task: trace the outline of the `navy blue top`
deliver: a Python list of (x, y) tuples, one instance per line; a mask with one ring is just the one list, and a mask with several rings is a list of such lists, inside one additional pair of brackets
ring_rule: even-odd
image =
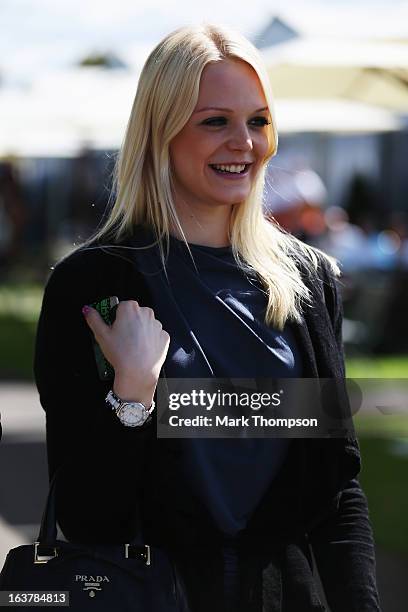
[[(155, 314), (171, 337), (168, 354), (164, 366), (166, 375), (171, 378), (196, 377), (207, 378), (212, 376), (241, 378), (256, 377), (302, 377), (300, 354), (290, 324), (281, 332), (265, 325), (264, 320), (267, 298), (255, 276), (247, 277), (236, 264), (230, 247), (212, 247), (190, 244), (197, 270), (183, 242), (170, 236), (170, 251), (166, 266), (168, 280), (159, 262), (157, 249), (140, 252), (139, 265), (152, 294)], [(290, 440), (281, 438), (269, 439), (192, 439), (181, 439), (183, 450), (183, 467), (193, 490), (205, 505), (221, 531), (228, 537), (232, 537), (245, 527), (249, 518), (279, 470), (287, 454)]]

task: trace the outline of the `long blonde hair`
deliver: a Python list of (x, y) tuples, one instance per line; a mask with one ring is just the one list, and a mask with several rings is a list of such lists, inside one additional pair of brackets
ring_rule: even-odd
[[(124, 140), (116, 162), (113, 187), (114, 202), (108, 218), (103, 225), (82, 247), (95, 240), (110, 238), (116, 243), (137, 225), (147, 225), (155, 232), (164, 266), (163, 240), (169, 246), (169, 229), (172, 225), (177, 228), (189, 248), (177, 214), (173, 198), (169, 144), (188, 121), (197, 103), (201, 74), (208, 63), (231, 59), (246, 61), (256, 72), (263, 88), (272, 120), (266, 128), (268, 136), (269, 148), (262, 167), (258, 173), (248, 198), (233, 207), (229, 232), (232, 250), (237, 263), (245, 270), (256, 271), (268, 297), (265, 322), (282, 330), (287, 319), (300, 320), (301, 302), (310, 300), (309, 292), (301, 277), (299, 266), (300, 262), (317, 269), (319, 252), (303, 243), (281, 229), (276, 223), (265, 218), (262, 205), (266, 165), (268, 160), (277, 153), (278, 137), (274, 115), (273, 98), (266, 70), (257, 49), (244, 37), (230, 29), (210, 24), (179, 28), (164, 38), (149, 55), (141, 73)], [(334, 271), (339, 272), (333, 259), (328, 258)]]

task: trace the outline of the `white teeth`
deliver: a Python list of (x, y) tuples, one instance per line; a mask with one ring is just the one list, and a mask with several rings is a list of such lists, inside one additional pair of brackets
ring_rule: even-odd
[(243, 165), (225, 165), (213, 164), (213, 167), (219, 170), (225, 171), (233, 173), (238, 173), (242, 172), (245, 168), (245, 164)]

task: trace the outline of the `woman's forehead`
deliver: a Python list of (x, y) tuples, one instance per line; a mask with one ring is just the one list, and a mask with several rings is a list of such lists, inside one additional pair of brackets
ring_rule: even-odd
[(256, 72), (250, 65), (241, 60), (222, 60), (222, 61), (210, 63), (204, 69), (201, 77), (200, 84), (198, 102), (196, 106), (195, 112), (206, 107), (221, 107), (234, 109), (238, 105), (245, 104), (257, 109), (267, 105), (263, 89)]

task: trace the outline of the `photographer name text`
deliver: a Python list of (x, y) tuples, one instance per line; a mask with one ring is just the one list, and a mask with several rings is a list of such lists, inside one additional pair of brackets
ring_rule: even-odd
[(221, 416), (212, 417), (200, 415), (190, 418), (173, 415), (169, 417), (169, 425), (173, 427), (225, 427), (232, 428), (239, 427), (239, 428), (252, 426), (259, 427), (283, 427), (287, 428), (296, 427), (317, 427), (318, 423), (317, 419), (297, 418), (268, 418), (261, 415), (255, 415), (235, 417)]

